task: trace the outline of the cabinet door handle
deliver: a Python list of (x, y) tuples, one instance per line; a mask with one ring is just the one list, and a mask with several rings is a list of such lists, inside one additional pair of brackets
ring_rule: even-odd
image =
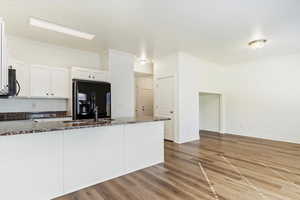
[(51, 93), (52, 96), (55, 96), (53, 95), (55, 94)]
[(49, 96), (49, 93), (46, 93), (47, 96)]

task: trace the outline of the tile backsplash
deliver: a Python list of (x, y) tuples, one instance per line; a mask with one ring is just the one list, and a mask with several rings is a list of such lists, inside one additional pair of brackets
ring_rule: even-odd
[(58, 111), (67, 111), (68, 109), (68, 100), (64, 99), (29, 99), (23, 98), (25, 99), (14, 98), (10, 98), (12, 99), (0, 99), (0, 113), (19, 112), (37, 112)]

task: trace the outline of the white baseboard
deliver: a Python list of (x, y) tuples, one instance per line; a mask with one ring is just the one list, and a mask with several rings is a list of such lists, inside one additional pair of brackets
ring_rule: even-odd
[(227, 134), (240, 136), (254, 138), (262, 139), (267, 140), (275, 141), (280, 142), (284, 142), (296, 144), (300, 144), (300, 141), (296, 140), (284, 138), (267, 137), (263, 136), (253, 135), (240, 133), (232, 131), (233, 132), (225, 131), (227, 132), (223, 134)]

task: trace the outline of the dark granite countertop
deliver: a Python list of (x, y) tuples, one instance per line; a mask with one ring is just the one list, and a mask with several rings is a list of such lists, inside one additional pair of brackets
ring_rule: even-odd
[(9, 121), (24, 120), (39, 119), (58, 118), (63, 118), (70, 117), (72, 116), (67, 115), (67, 111), (49, 111), (45, 112), (16, 112), (4, 113), (0, 113), (0, 121)]
[(147, 117), (143, 118), (121, 118), (110, 120), (100, 120), (96, 122), (92, 120), (68, 121), (41, 122), (35, 122), (32, 120), (10, 121), (0, 122), (0, 136), (8, 136), (13, 135), (28, 134), (48, 132), (67, 130), (76, 129), (87, 128), (107, 126), (120, 125), (128, 124), (141, 123), (159, 121), (164, 121), (171, 120), (168, 118)]

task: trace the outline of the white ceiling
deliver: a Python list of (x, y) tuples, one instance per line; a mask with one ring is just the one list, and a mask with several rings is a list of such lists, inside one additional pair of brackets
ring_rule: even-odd
[[(97, 51), (112, 48), (151, 58), (175, 51), (183, 51), (220, 64), (232, 64), (264, 57), (288, 54), (300, 51), (300, 0), (84, 0), (0, 0), (0, 15), (6, 20), (8, 33), (33, 39), (86, 50)], [(50, 21), (96, 35), (95, 39), (91, 41), (79, 39), (53, 32), (28, 26), (28, 20), (30, 16)], [(269, 40), (267, 47), (256, 51), (250, 50), (247, 44), (250, 40), (262, 37)]]

